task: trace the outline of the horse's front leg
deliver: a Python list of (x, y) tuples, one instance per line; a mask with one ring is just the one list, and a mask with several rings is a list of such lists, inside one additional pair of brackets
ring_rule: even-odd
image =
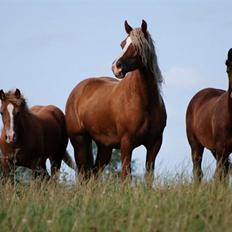
[(112, 148), (104, 146), (104, 145), (98, 143), (97, 146), (98, 149), (97, 154), (96, 161), (93, 170), (94, 175), (97, 176), (101, 173), (102, 173), (106, 165), (108, 165), (110, 161), (112, 152)]
[(122, 138), (120, 146), (121, 155), (122, 169), (122, 180), (125, 181), (127, 177), (127, 176), (131, 174), (131, 163), (132, 149), (132, 145), (130, 140), (127, 136)]
[(147, 152), (146, 161), (146, 171), (145, 178), (148, 184), (152, 186), (154, 178), (154, 174), (155, 160), (160, 149), (162, 142), (162, 136), (159, 137), (159, 138), (152, 143), (146, 145)]
[(34, 179), (39, 178), (46, 180), (50, 179), (50, 176), (47, 171), (46, 166), (46, 159), (42, 158), (38, 160), (36, 161), (38, 162), (34, 162), (32, 165), (32, 175)]

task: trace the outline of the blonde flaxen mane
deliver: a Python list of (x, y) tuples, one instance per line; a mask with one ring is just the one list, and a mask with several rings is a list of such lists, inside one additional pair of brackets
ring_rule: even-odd
[(144, 35), (144, 34), (140, 28), (134, 28), (130, 33), (130, 37), (132, 41), (132, 42), (136, 49), (138, 53), (141, 57), (143, 63), (153, 74), (157, 82), (159, 87), (160, 87), (163, 82), (163, 78), (160, 70), (158, 65), (157, 56), (156, 54), (154, 45), (151, 36), (147, 30), (147, 34), (148, 38), (146, 39)]

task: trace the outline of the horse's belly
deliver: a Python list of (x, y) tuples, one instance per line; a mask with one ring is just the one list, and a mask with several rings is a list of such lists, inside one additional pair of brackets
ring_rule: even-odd
[(98, 143), (100, 143), (106, 146), (113, 147), (118, 147), (120, 143), (120, 141), (117, 135), (113, 134), (107, 134), (103, 133), (99, 134), (93, 133), (92, 135), (90, 132), (91, 137)]
[(210, 150), (214, 150), (216, 148), (215, 146), (214, 139), (210, 137), (198, 136), (198, 139), (200, 143), (201, 144), (205, 147)]
[(83, 126), (88, 133), (95, 141), (100, 143), (106, 146), (112, 146), (119, 143), (119, 139), (117, 127), (112, 117), (109, 116), (109, 112), (108, 114), (103, 111), (104, 112), (95, 111), (94, 113), (90, 112), (87, 111), (82, 117), (83, 118), (82, 123)]

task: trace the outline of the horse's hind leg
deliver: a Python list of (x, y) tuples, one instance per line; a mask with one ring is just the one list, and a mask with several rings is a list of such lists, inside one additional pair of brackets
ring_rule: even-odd
[(80, 174), (81, 174), (84, 179), (88, 179), (90, 177), (91, 171), (93, 167), (93, 162), (92, 145), (92, 141), (89, 135), (84, 134), (86, 135), (80, 135), (70, 136), (70, 139), (74, 149), (74, 153), (75, 159), (79, 173)]
[(152, 144), (150, 144), (146, 145), (147, 152), (146, 159), (146, 173), (145, 178), (148, 184), (151, 185), (152, 185), (154, 178), (154, 174), (155, 160), (160, 149), (162, 144), (162, 136), (161, 136)]
[(199, 143), (195, 141), (190, 144), (191, 148), (192, 161), (193, 165), (193, 171), (194, 181), (197, 181), (199, 183), (201, 182), (203, 175), (202, 168), (201, 168), (203, 152), (204, 151), (204, 147)]
[(93, 171), (95, 176), (96, 175), (100, 174), (103, 171), (105, 166), (108, 164), (109, 164), (111, 157), (112, 152), (112, 148), (108, 147), (105, 146), (101, 144), (97, 144), (97, 148), (98, 148), (96, 160)]
[(50, 154), (49, 158), (51, 165), (51, 175), (54, 179), (58, 179), (61, 166), (62, 160), (65, 154), (68, 141), (67, 142), (67, 137), (64, 137), (64, 138), (60, 140), (60, 144), (59, 142), (55, 148), (54, 147), (53, 153)]
[(230, 164), (229, 159), (229, 152), (224, 151), (218, 152), (217, 150), (216, 155), (216, 161), (217, 159), (216, 169), (214, 177), (215, 179), (220, 181), (225, 180), (227, 183), (228, 181), (228, 176)]

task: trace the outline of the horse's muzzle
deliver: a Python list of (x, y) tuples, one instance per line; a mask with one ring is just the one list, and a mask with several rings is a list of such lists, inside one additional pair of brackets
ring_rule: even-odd
[(124, 78), (125, 74), (124, 75), (123, 69), (121, 65), (120, 66), (116, 64), (115, 60), (112, 65), (112, 71), (114, 74), (116, 78), (120, 79)]
[(6, 143), (10, 144), (11, 143), (15, 143), (17, 140), (16, 134), (14, 133), (10, 133), (12, 134), (9, 134), (5, 136), (6, 142)]

